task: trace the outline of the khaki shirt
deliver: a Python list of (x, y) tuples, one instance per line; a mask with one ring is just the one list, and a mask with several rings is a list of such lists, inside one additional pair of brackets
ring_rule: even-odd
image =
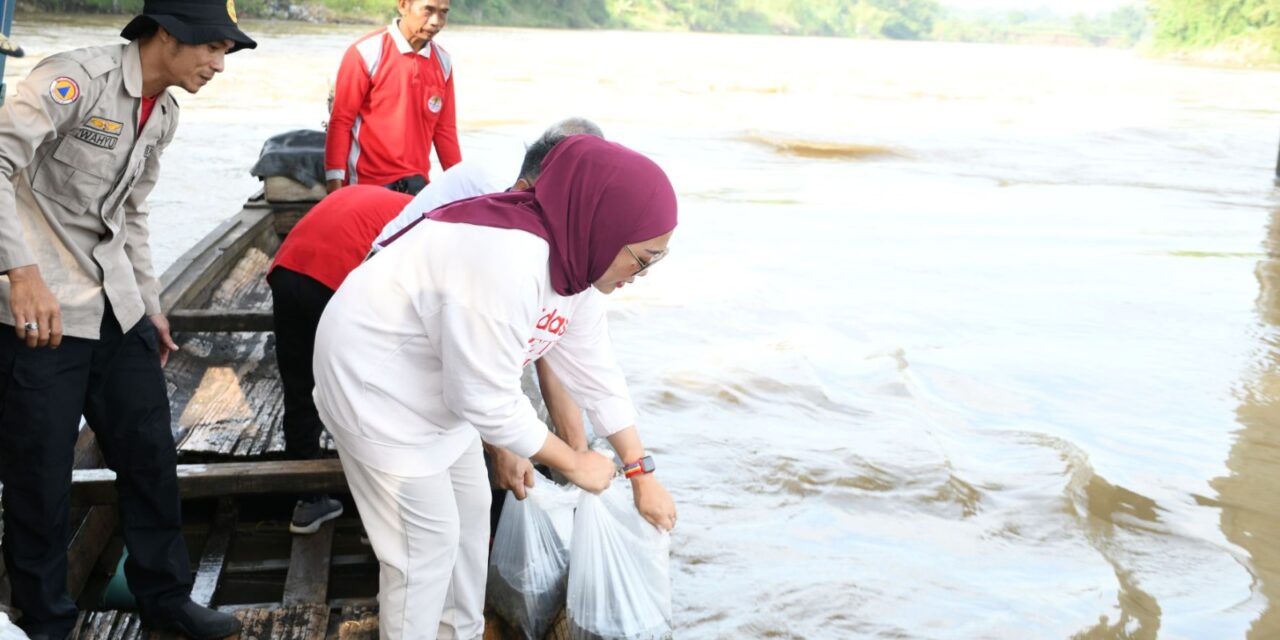
[[(0, 274), (12, 268), (35, 264), (60, 304), (65, 335), (97, 340), (107, 299), (121, 327), (126, 331), (144, 316), (159, 313), (159, 283), (154, 273), (148, 241), (146, 198), (158, 178), (160, 154), (172, 139), (178, 123), (178, 105), (167, 90), (159, 96), (143, 132), (138, 131), (142, 92), (142, 69), (137, 43), (86, 48), (53, 55), (38, 64), (0, 111), (0, 259)], [(0, 276), (0, 323), (13, 324), (7, 276)]]

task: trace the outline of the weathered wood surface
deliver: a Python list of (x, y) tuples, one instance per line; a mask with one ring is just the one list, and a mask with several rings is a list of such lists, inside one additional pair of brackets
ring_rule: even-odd
[(293, 536), (291, 555), (282, 601), (286, 605), (326, 603), (331, 563), (332, 546), (336, 522), (332, 520), (323, 524), (315, 534)]
[(82, 611), (69, 639), (74, 640), (133, 640), (169, 638), (174, 636), (143, 631), (139, 618), (136, 614), (112, 610), (107, 611)]
[(339, 618), (335, 636), (330, 636), (336, 640), (378, 640), (379, 636), (377, 613), (377, 609), (373, 607), (355, 606), (350, 606), (342, 608)]
[(227, 553), (235, 527), (238, 514), (237, 504), (234, 498), (228, 496), (219, 499), (215, 519), (203, 549), (191, 591), (191, 599), (198, 604), (208, 606), (213, 602), (225, 565)]
[(211, 306), (209, 299), (211, 294), (244, 255), (249, 247), (255, 246), (271, 255), (278, 245), (278, 237), (274, 230), (275, 221), (270, 208), (248, 205), (239, 213), (221, 224), (170, 266), (161, 278), (161, 310), (166, 313), (178, 308), (200, 308)]
[[(322, 459), (267, 462), (248, 462), (177, 465), (177, 472), (180, 496), (185, 499), (234, 495), (239, 496), (275, 493), (303, 493), (344, 492), (347, 488), (339, 459)], [(117, 498), (114, 485), (115, 473), (106, 468), (73, 470), (72, 504), (114, 505)]]
[[(232, 459), (281, 457), (285, 448), (282, 428), (283, 396), (274, 353), (274, 337), (270, 332), (232, 333), (203, 331), (176, 335), (181, 349), (171, 357), (166, 373), (175, 420), (174, 429), (180, 455), (187, 459)], [(257, 314), (266, 320), (270, 315), (270, 291), (264, 280), (270, 257), (258, 247), (250, 247), (209, 298), (210, 308), (199, 312), (210, 314)], [(324, 433), (321, 443), (322, 448), (333, 450), (332, 440)]]
[(179, 309), (169, 313), (167, 317), (172, 331), (181, 331), (194, 332), (198, 331), (217, 332), (249, 332), (272, 331), (274, 324), (271, 310), (237, 310)]
[[(98, 559), (108, 544), (118, 521), (118, 511), (112, 506), (86, 506), (73, 507), (70, 515), (71, 533), (68, 549), (68, 592), (74, 596), (78, 596), (91, 576)], [(88, 469), (102, 466), (104, 461), (94, 433), (88, 428), (82, 428), (77, 439), (73, 465), (73, 469)]]
[[(231, 612), (244, 623), (244, 629), (239, 635), (230, 637), (244, 640), (325, 640), (330, 622), (328, 605), (302, 605), (291, 607), (242, 609)], [(143, 629), (137, 614), (113, 610), (82, 612), (75, 628), (70, 636), (71, 640), (178, 640), (185, 637), (177, 634)]]
[(95, 506), (87, 510), (85, 517), (74, 526), (72, 536), (67, 555), (68, 570), (67, 587), (69, 593), (78, 595), (83, 589), (97, 563), (99, 557), (109, 542), (117, 522), (117, 510), (110, 506)]
[[(290, 566), (290, 559), (273, 559), (269, 560), (245, 561), (228, 562), (222, 571), (227, 575), (234, 575), (273, 572), (286, 572)], [(331, 556), (330, 563), (331, 568), (359, 566), (375, 566), (379, 563), (373, 552), (361, 554), (347, 554)]]
[(244, 628), (237, 638), (245, 640), (324, 640), (328, 634), (330, 619), (328, 606), (324, 604), (291, 606), (269, 609), (252, 609), (240, 610), (233, 612), (244, 624)]

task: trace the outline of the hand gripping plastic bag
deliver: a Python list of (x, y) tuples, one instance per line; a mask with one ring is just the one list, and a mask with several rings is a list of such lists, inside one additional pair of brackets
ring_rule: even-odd
[(564, 605), (567, 585), (570, 541), (573, 528), (573, 513), (580, 491), (575, 487), (562, 487), (540, 477), (537, 485), (529, 490), (525, 501), (517, 500), (511, 492), (507, 492), (491, 552), (486, 597), (491, 607), (528, 640), (541, 640)]
[(580, 498), (575, 518), (571, 553), (567, 605), (570, 640), (664, 640), (672, 637), (669, 565), (670, 535), (647, 522), (636, 509), (628, 481), (619, 479), (599, 496), (584, 492)]

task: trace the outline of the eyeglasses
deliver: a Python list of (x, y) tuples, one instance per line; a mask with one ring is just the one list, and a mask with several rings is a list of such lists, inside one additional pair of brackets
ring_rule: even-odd
[(623, 245), (636, 262), (640, 269), (632, 276), (638, 277), (642, 275), (651, 267), (669, 254), (669, 249), (664, 249), (653, 253), (651, 258), (647, 262), (642, 260), (628, 245)]

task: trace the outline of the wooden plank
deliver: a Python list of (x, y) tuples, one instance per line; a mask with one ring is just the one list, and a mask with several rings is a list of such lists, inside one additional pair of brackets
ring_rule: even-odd
[(141, 640), (145, 635), (142, 629), (140, 619), (136, 613), (121, 612), (115, 631), (114, 640)]
[(273, 331), (273, 313), (269, 310), (237, 310), (181, 309), (172, 311), (167, 316), (173, 331), (243, 332)]
[(243, 628), (238, 637), (243, 640), (258, 640), (270, 638), (270, 632), (272, 624), (271, 611), (266, 609), (242, 609), (231, 612), (243, 622)]
[[(347, 488), (340, 461), (336, 459), (304, 460), (177, 465), (177, 472), (180, 496), (184, 499), (237, 495), (280, 493), (304, 494), (309, 493), (346, 492)], [(108, 469), (73, 470), (72, 505), (99, 505), (114, 504), (117, 498), (114, 486), (115, 473)]]
[(234, 334), (180, 333), (178, 339), (183, 348), (171, 358), (166, 374), (177, 419), (175, 433), (180, 455), (228, 457), (282, 452), (284, 447), (282, 430), (283, 408), (282, 388), (275, 361), (269, 354), (270, 333)]
[(286, 579), (282, 602), (286, 605), (325, 603), (331, 564), (332, 545), (335, 527), (335, 522), (331, 520), (323, 524), (315, 534), (293, 536), (290, 563)]
[(378, 615), (376, 607), (351, 606), (342, 608), (336, 630), (328, 636), (334, 640), (379, 640)]
[(276, 609), (271, 612), (272, 621), (271, 640), (324, 640), (327, 631), (329, 614), (328, 606), (324, 604), (286, 606)]
[(102, 466), (104, 462), (101, 451), (96, 442), (96, 434), (84, 425), (79, 432), (74, 455), (73, 468), (89, 468)]
[[(291, 560), (283, 559), (267, 559), (269, 560), (227, 562), (222, 572), (226, 575), (239, 575), (257, 573), (288, 572)], [(331, 556), (330, 568), (357, 566), (376, 566), (378, 562), (376, 556), (370, 553), (362, 554), (348, 554)]]
[(219, 499), (215, 518), (202, 552), (190, 596), (193, 601), (203, 606), (210, 606), (216, 593), (224, 568), (227, 552), (236, 523), (238, 511), (234, 498), (227, 496)]
[[(68, 548), (68, 592), (77, 598), (87, 582), (98, 559), (108, 544), (116, 526), (118, 513), (114, 507), (82, 505), (71, 510), (69, 520), (71, 524), (71, 538)], [(90, 428), (82, 427), (79, 432), (74, 455), (73, 469), (86, 469), (104, 465), (102, 453), (96, 442), (96, 436)]]
[(94, 506), (88, 510), (84, 518), (74, 531), (67, 555), (68, 570), (67, 587), (73, 598), (78, 597), (88, 580), (98, 558), (109, 542), (117, 521), (115, 506)]
[(249, 246), (269, 235), (274, 238), (275, 233), (272, 209), (246, 206), (241, 212), (225, 221), (184, 254), (167, 269), (161, 279), (161, 309), (166, 313), (176, 308), (199, 306), (215, 283), (220, 283)]

